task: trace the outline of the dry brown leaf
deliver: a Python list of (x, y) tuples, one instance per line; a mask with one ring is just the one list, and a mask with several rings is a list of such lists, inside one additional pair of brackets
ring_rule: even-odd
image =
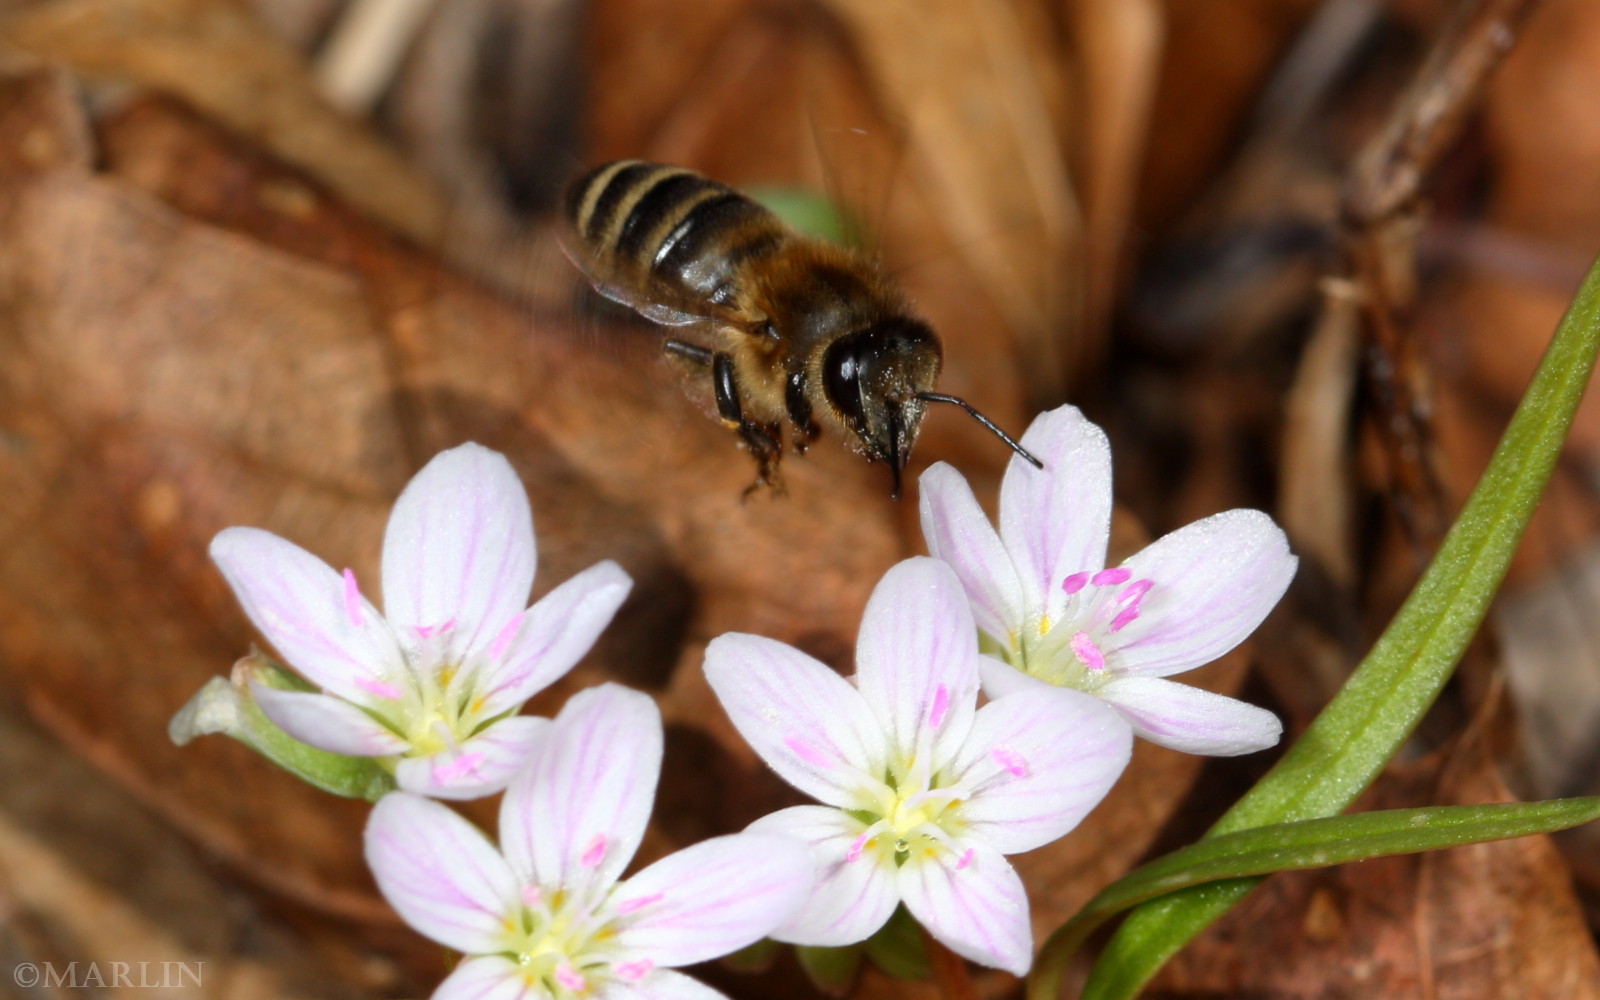
[[(1370, 861), (1328, 870), (1277, 875), (1178, 955), (1147, 992), (1149, 997), (1248, 996), (1267, 1000), (1339, 996), (1424, 997), (1440, 1000), (1494, 998), (1582, 1000), (1600, 995), (1600, 961), (1572, 890), (1569, 870), (1547, 837), (1530, 837), (1425, 854)], [(1489, 741), (1473, 729), (1455, 747), (1411, 764), (1391, 768), (1356, 806), (1357, 810), (1440, 804), (1474, 804), (1511, 800), (1498, 774)]]
[[(657, 693), (669, 724), (669, 768), (650, 852), (737, 827), (793, 798), (732, 733), (698, 671), (703, 643), (729, 629), (774, 635), (846, 668), (862, 603), (884, 568), (913, 549), (882, 472), (831, 444), (785, 464), (789, 497), (740, 499), (753, 470), (727, 433), (692, 410), (646, 332), (585, 329), (516, 309), (461, 280), (341, 204), (324, 188), (166, 100), (139, 101), (101, 123), (95, 151), (61, 79), (46, 73), (6, 81), (0, 128), (0, 272), (5, 275), (0, 347), (11, 362), (0, 373), (0, 474), (10, 486), (0, 498), (0, 661), (42, 721), (191, 836), (272, 891), (380, 929), (394, 921), (373, 894), (357, 852), (364, 807), (315, 794), (222, 739), (177, 750), (164, 742), (166, 718), (208, 677), (224, 671), (253, 637), (204, 550), (212, 534), (228, 524), (259, 524), (371, 579), (387, 507), (411, 471), (437, 449), (471, 438), (507, 452), (530, 488), (539, 531), (541, 591), (599, 558), (617, 558), (637, 579), (636, 593), (594, 655), (534, 708), (550, 712), (577, 686), (615, 678)], [(1042, 927), (1133, 859), (1180, 798), (1196, 763), (1177, 754), (1144, 754), (1116, 795), (1070, 840), (1022, 860), (1042, 877), (1034, 893)]]
[(206, 110), (208, 114), (324, 180), (345, 199), (414, 239), (431, 242), (441, 233), (447, 209), (434, 188), (365, 127), (332, 109), (318, 94), (304, 61), (257, 19), (241, 0), (53, 0), (18, 12), (0, 21), (0, 40), (34, 54), (67, 64), (87, 76), (171, 92)]

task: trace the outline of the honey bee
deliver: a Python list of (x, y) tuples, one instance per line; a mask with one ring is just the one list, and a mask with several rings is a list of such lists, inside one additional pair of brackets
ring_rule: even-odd
[(928, 402), (958, 405), (1035, 467), (1043, 464), (962, 399), (932, 391), (942, 364), (942, 345), (930, 326), (913, 314), (903, 294), (867, 255), (798, 233), (752, 199), (684, 168), (629, 160), (604, 164), (573, 182), (566, 195), (567, 252), (600, 294), (673, 331), (663, 340), (666, 353), (709, 374), (718, 417), (739, 435), (757, 463), (756, 484), (777, 487), (785, 421), (792, 427), (794, 449), (803, 454), (825, 425), (870, 460), (889, 464), (895, 499)]

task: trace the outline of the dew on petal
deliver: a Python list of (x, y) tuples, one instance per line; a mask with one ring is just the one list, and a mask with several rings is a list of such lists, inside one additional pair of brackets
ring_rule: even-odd
[(990, 754), (1003, 768), (1014, 776), (1021, 777), (1027, 773), (1027, 767), (1025, 759), (1013, 749), (1004, 745), (1000, 745), (991, 749)]
[(1131, 578), (1131, 571), (1123, 567), (1103, 569), (1091, 578), (1090, 582), (1097, 586), (1115, 585), (1125, 582)]
[(359, 588), (354, 572), (349, 568), (345, 568), (342, 573), (343, 581), (343, 601), (346, 614), (352, 626), (361, 627), (364, 621)]
[(828, 757), (818, 749), (797, 737), (790, 736), (784, 739), (784, 744), (800, 758), (813, 766), (824, 767), (828, 766), (830, 762)]
[(654, 969), (654, 963), (649, 959), (639, 959), (639, 960), (621, 963), (615, 966), (616, 975), (625, 982), (634, 983), (639, 981)]
[(938, 728), (944, 720), (947, 714), (949, 706), (949, 693), (946, 685), (940, 684), (936, 688), (928, 722), (932, 728)]
[(1089, 581), (1090, 575), (1087, 571), (1070, 575), (1063, 580), (1062, 587), (1066, 594), (1072, 595), (1082, 590)]
[(618, 905), (618, 912), (622, 914), (628, 914), (659, 901), (664, 898), (664, 893), (656, 893), (645, 896), (625, 900)]
[(607, 847), (607, 842), (604, 834), (596, 834), (580, 856), (579, 861), (582, 866), (589, 868), (597, 867), (604, 858)]
[(1071, 638), (1071, 647), (1074, 653), (1089, 671), (1100, 671), (1105, 669), (1106, 664), (1103, 654), (1093, 641), (1085, 632), (1079, 631)]

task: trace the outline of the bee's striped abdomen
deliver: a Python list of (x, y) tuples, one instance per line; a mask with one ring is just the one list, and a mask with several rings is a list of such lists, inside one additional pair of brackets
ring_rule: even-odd
[(778, 247), (789, 233), (772, 213), (734, 190), (681, 168), (633, 161), (620, 161), (602, 166), (574, 183), (568, 194), (567, 211), (574, 230), (590, 255), (614, 276), (642, 287), (657, 281), (692, 301), (722, 304), (732, 297), (739, 269), (749, 261)]

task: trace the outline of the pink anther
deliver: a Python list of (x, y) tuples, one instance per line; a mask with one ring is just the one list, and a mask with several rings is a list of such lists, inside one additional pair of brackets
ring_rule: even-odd
[(1069, 595), (1077, 594), (1089, 581), (1090, 576), (1089, 572), (1080, 572), (1067, 576), (1062, 583), (1062, 589)]
[(433, 767), (432, 772), (436, 780), (443, 781), (451, 780), (466, 774), (475, 773), (486, 756), (480, 752), (462, 754), (450, 761), (437, 764)]
[(575, 993), (583, 991), (587, 985), (583, 977), (574, 970), (568, 962), (564, 961), (555, 968), (555, 976), (557, 983), (567, 990)]
[(1015, 750), (1005, 745), (999, 745), (991, 749), (990, 754), (1002, 768), (1016, 777), (1023, 777), (1027, 772), (1026, 760)]
[(1106, 663), (1102, 653), (1093, 641), (1085, 632), (1079, 631), (1072, 638), (1070, 644), (1073, 651), (1078, 658), (1088, 670), (1097, 672), (1105, 669)]
[(626, 982), (636, 983), (654, 969), (654, 963), (648, 959), (640, 959), (635, 961), (620, 963), (614, 967), (618, 977)]
[(1122, 567), (1103, 569), (1092, 577), (1090, 582), (1097, 586), (1103, 586), (1120, 584), (1131, 578), (1131, 571)]
[(975, 849), (969, 847), (961, 856), (956, 866), (956, 870), (963, 870), (969, 866), (975, 854)]

